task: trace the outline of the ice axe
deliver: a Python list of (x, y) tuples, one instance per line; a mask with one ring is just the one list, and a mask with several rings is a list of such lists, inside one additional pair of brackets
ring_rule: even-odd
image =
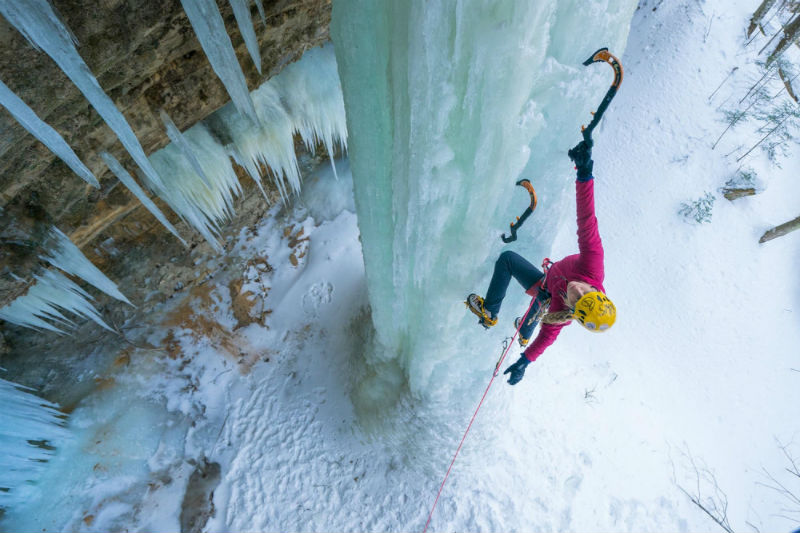
[(530, 196), (530, 205), (525, 210), (522, 215), (518, 216), (515, 222), (510, 223), (510, 231), (511, 235), (508, 238), (504, 233), (501, 237), (504, 243), (509, 243), (515, 241), (517, 238), (517, 230), (533, 212), (537, 205), (537, 195), (530, 181), (526, 179), (522, 179), (515, 183), (516, 185), (524, 187), (528, 192)]
[(605, 48), (601, 48), (592, 54), (583, 64), (585, 66), (598, 62), (606, 62), (614, 69), (614, 80), (596, 111), (592, 112), (593, 118), (588, 126), (582, 126), (582, 132), (584, 140), (588, 142), (591, 140), (591, 134), (593, 130), (597, 125), (617, 92), (623, 78), (623, 69), (621, 64), (618, 59)]

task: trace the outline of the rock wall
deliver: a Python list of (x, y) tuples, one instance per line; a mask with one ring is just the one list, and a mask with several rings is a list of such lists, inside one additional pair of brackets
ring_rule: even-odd
[[(113, 133), (68, 78), (45, 53), (35, 50), (17, 30), (0, 16), (0, 78), (44, 120), (57, 130), (99, 179), (102, 187), (98, 191), (81, 180), (61, 161), (17, 123), (5, 109), (0, 108), (0, 242), (0, 307), (26, 290), (26, 284), (15, 280), (10, 273), (25, 274), (39, 267), (38, 253), (45, 231), (53, 223), (70, 236), (99, 267), (113, 267), (114, 259), (97, 244), (114, 241), (117, 251), (159, 240), (171, 247), (180, 247), (108, 170), (98, 156), (103, 149), (112, 153), (130, 170), (131, 160)], [(52, 0), (53, 4), (78, 41), (78, 50), (101, 85), (128, 120), (148, 155), (169, 142), (157, 112), (164, 108), (182, 131), (193, 125), (229, 101), (228, 94), (213, 71), (178, 0)], [(265, 1), (266, 24), (262, 23), (254, 4), (251, 9), (260, 48), (263, 75), (259, 75), (248, 53), (227, 0), (217, 2), (251, 91), (305, 51), (329, 40), (330, 0), (289, 0)], [(162, 202), (156, 202), (175, 224), (179, 220)], [(182, 234), (192, 236), (192, 232), (182, 225)]]
[[(135, 167), (120, 142), (78, 90), (45, 53), (37, 51), (0, 16), (0, 78), (64, 138), (98, 178), (102, 188), (95, 189), (85, 183), (0, 107), (0, 250), (0, 307), (27, 290), (27, 284), (15, 280), (10, 274), (26, 275), (43, 266), (38, 258), (46, 231), (53, 224), (69, 235), (91, 261), (108, 275), (135, 305), (135, 309), (92, 291), (104, 320), (115, 326), (147, 323), (149, 312), (182, 288), (199, 282), (193, 265), (197, 258), (215, 256), (213, 249), (162, 202), (154, 197), (156, 203), (191, 245), (186, 250), (115, 178), (98, 156), (103, 149), (113, 153), (129, 171)], [(213, 71), (178, 0), (50, 0), (79, 42), (78, 50), (102, 86), (128, 120), (148, 155), (170, 142), (157, 111), (164, 108), (182, 131), (207, 117), (230, 100), (227, 93)], [(63, 405), (72, 405), (96, 385), (75, 378), (85, 372), (95, 374), (115, 364), (112, 355), (131, 342), (123, 335), (115, 336), (86, 321), (70, 337), (38, 332), (0, 322), (0, 365), (8, 371), (3, 377), (31, 386)], [(332, 0), (265, 0), (266, 26), (253, 5), (251, 11), (261, 51), (263, 75), (259, 75), (249, 56), (227, 0), (217, 2), (251, 91), (311, 48), (328, 42)], [(230, 234), (260, 218), (268, 207), (250, 178), (239, 168), (244, 193), (236, 204), (236, 217), (223, 232)], [(302, 172), (306, 173), (325, 158), (306, 153), (299, 139), (296, 143)], [(274, 202), (279, 197), (270, 179), (263, 182)]]

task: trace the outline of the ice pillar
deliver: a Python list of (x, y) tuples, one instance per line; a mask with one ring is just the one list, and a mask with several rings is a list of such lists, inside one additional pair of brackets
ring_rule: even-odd
[[(530, 159), (536, 162), (524, 173), (546, 197), (557, 197), (571, 182), (566, 150), (580, 139), (579, 128), (610, 83), (610, 72), (588, 72), (580, 63), (596, 49), (607, 45), (621, 55), (636, 0), (612, 0), (591, 4), (551, 0), (538, 2), (464, 0), (459, 2), (413, 0), (408, 2), (360, 0), (338, 0), (333, 4), (332, 37), (335, 46), (347, 112), (350, 157), (373, 319), (379, 340), (386, 348), (381, 357), (399, 360), (414, 393), (445, 390), (429, 387), (434, 373), (474, 366), (454, 345), (468, 323), (460, 303), (469, 292), (485, 292), (494, 258), (502, 246), (499, 237), (515, 214), (517, 204), (510, 208), (514, 187)], [(548, 242), (529, 221), (524, 238), (544, 248)]]

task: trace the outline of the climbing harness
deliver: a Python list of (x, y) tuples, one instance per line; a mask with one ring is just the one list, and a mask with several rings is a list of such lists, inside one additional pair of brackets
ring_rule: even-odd
[(596, 127), (618, 90), (623, 78), (623, 69), (621, 64), (618, 59), (605, 48), (601, 48), (592, 54), (587, 60), (583, 62), (583, 66), (588, 66), (593, 63), (598, 62), (606, 62), (614, 69), (614, 80), (596, 111), (592, 112), (593, 118), (588, 126), (582, 126), (582, 132), (584, 140), (588, 142), (591, 141), (591, 134), (594, 128)]
[(522, 179), (515, 183), (516, 185), (524, 187), (528, 192), (530, 196), (530, 204), (520, 216), (516, 217), (516, 221), (510, 224), (510, 235), (508, 238), (504, 233), (500, 238), (506, 243), (514, 242), (517, 238), (517, 231), (525, 221), (532, 213), (535, 209), (538, 201), (535, 190), (529, 180), (526, 179)]

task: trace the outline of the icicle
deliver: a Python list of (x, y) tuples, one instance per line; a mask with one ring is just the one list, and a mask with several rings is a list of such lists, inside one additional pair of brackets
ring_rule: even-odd
[(188, 246), (185, 240), (179, 234), (177, 230), (166, 218), (163, 214), (147, 195), (134, 179), (122, 166), (114, 156), (107, 152), (101, 152), (100, 155), (106, 164), (118, 178), (163, 225), (185, 246)]
[(224, 26), (224, 22), (214, 0), (181, 0), (182, 5), (209, 60), (214, 70), (226, 88), (236, 108), (256, 123), (258, 119), (247, 86), (246, 82), (229, 37)]
[(293, 131), (293, 123), (282, 104), (280, 95), (272, 83), (267, 82), (254, 91), (251, 95), (260, 118), (260, 125), (255, 124), (238, 115), (229, 105), (219, 110), (218, 115), (227, 128), (233, 143), (231, 153), (237, 163), (247, 170), (252, 179), (262, 188), (260, 167), (262, 164), (273, 170), (275, 184), (285, 202), (287, 198), (285, 183), (288, 183), (294, 193), (300, 192), (300, 174), (297, 162), (292, 135)]
[(159, 112), (162, 121), (165, 125), (168, 136), (172, 142), (176, 144), (183, 153), (186, 158), (208, 187), (213, 187), (212, 182), (206, 175), (196, 156), (180, 131), (166, 112), (162, 108)]
[(262, 0), (255, 0), (256, 5), (262, 22), (265, 26), (267, 25), (265, 13), (263, 5)]
[(261, 58), (258, 43), (254, 29), (249, 7), (249, 0), (229, 0), (241, 34), (244, 40), (249, 53), (256, 66), (258, 73), (262, 74), (261, 63)]
[(34, 111), (0, 80), (0, 105), (6, 108), (25, 129), (44, 144), (76, 173), (80, 177), (95, 188), (99, 188), (99, 182), (93, 174), (78, 157), (59, 133), (38, 117)]
[(197, 230), (218, 252), (223, 249), (219, 241), (220, 225), (229, 219), (233, 214), (233, 197), (241, 193), (241, 188), (227, 151), (208, 131), (201, 123), (186, 131), (183, 135), (212, 183), (211, 188), (203, 182), (176, 146), (172, 144), (152, 154), (151, 159), (154, 165), (164, 176), (168, 176), (165, 189), (153, 185), (154, 191), (183, 219)]
[(40, 257), (56, 267), (68, 273), (79, 277), (110, 296), (126, 303), (133, 305), (119, 290), (116, 285), (91, 263), (74, 243), (62, 232), (58, 228), (52, 227), (50, 234), (53, 243), (47, 256)]
[(97, 311), (89, 302), (91, 296), (78, 286), (63, 275), (47, 269), (43, 274), (33, 276), (38, 281), (29, 288), (27, 293), (0, 309), (0, 319), (25, 327), (36, 329), (46, 329), (61, 334), (65, 332), (47, 321), (55, 321), (59, 325), (74, 326), (73, 322), (66, 318), (58, 309), (64, 310), (91, 320), (109, 331), (113, 331), (102, 319)]
[(29, 389), (0, 378), (0, 403), (3, 407), (0, 411), (0, 448), (3, 452), (0, 456), (0, 488), (5, 489), (0, 491), (0, 507), (10, 507), (25, 498), (19, 491), (25, 484), (36, 481), (49, 459), (55, 454), (51, 449), (31, 444), (31, 442), (45, 441), (51, 447), (58, 447), (69, 435), (62, 415), (57, 405), (40, 398), (31, 393)]
[(151, 182), (161, 183), (161, 180), (147, 158), (139, 141), (125, 118), (102, 89), (86, 64), (76, 50), (74, 37), (53, 11), (47, 0), (0, 1), (0, 13), (25, 36), (35, 48), (44, 50), (81, 91), (95, 109), (110, 127)]
[(313, 152), (315, 145), (320, 142), (325, 146), (336, 176), (336, 170), (332, 159), (337, 143), (342, 150), (346, 150), (347, 140), (347, 130), (345, 110), (335, 57), (332, 44), (324, 47), (310, 50), (305, 53), (300, 61), (287, 66), (275, 80), (276, 84), (292, 118), (294, 126), (309, 150)]

